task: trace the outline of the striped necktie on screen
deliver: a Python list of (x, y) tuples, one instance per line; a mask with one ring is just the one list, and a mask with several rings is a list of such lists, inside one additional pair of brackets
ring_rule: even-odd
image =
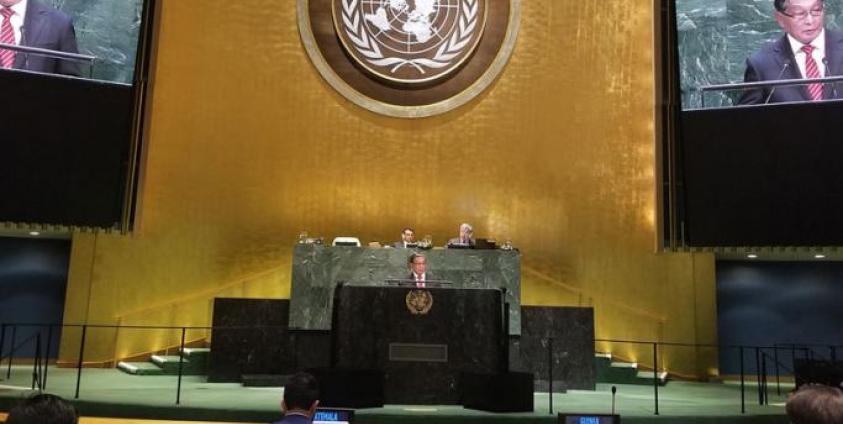
[[(0, 25), (0, 43), (15, 45), (16, 44), (14, 31), (11, 22), (11, 17), (14, 13), (14, 11), (7, 7), (3, 7), (0, 11), (0, 15), (2, 15), (2, 22)], [(0, 49), (0, 67), (7, 69), (11, 68), (13, 66), (15, 58), (15, 51), (6, 49)]]
[[(810, 79), (821, 78), (817, 64), (812, 54), (814, 47), (811, 45), (804, 45), (801, 50), (806, 53), (806, 78)], [(823, 84), (809, 84), (807, 87), (811, 99), (815, 101), (823, 99)]]

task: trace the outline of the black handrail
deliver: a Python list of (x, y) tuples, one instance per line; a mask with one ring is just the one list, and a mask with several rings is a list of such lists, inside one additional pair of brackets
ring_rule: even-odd
[(35, 390), (37, 385), (39, 393), (43, 390), (41, 386), (41, 338), (40, 331), (36, 334), (35, 357), (33, 363), (32, 379), (31, 386), (31, 390)]
[(767, 368), (766, 364), (769, 359), (775, 366), (775, 373), (776, 381), (777, 395), (781, 395), (781, 391), (780, 370), (783, 369), (792, 373), (795, 371), (783, 364), (778, 360), (777, 356), (773, 356), (763, 351), (761, 353), (762, 357), (764, 374), (765, 394), (765, 404), (768, 404), (768, 396), (766, 392), (767, 378)]
[(84, 351), (87, 332), (87, 326), (82, 326), (82, 330), (80, 344), (80, 348), (78, 357), (77, 370), (77, 378), (74, 398), (77, 399), (79, 398), (80, 389), (81, 381), (81, 377), (84, 355)]
[(176, 405), (180, 405), (180, 400), (182, 380), (183, 368), (184, 356), (185, 342), (186, 332), (186, 328), (182, 328), (181, 335), (181, 340), (179, 354), (178, 380), (177, 386)]
[[(12, 339), (12, 343), (9, 354), (6, 358), (0, 354), (0, 363), (5, 359), (9, 359), (9, 364), (10, 368), (15, 353), (31, 341), (37, 337), (40, 337), (40, 332), (39, 332), (32, 335), (23, 341), (19, 343), (15, 346), (14, 343), (14, 334)], [(13, 335), (16, 331), (13, 327)]]
[(653, 371), (654, 375), (653, 380), (654, 392), (655, 410), (654, 415), (659, 415), (659, 396), (658, 389), (659, 391), (658, 354), (658, 349), (659, 343), (655, 342), (653, 345)]
[(553, 356), (553, 338), (549, 337), (547, 340), (548, 352), (548, 382), (549, 414), (553, 416), (553, 363), (554, 365)]
[[(79, 398), (81, 386), (81, 379), (88, 329), (179, 330), (181, 333), (176, 404), (181, 404), (181, 389), (184, 370), (184, 353), (187, 331), (196, 330), (232, 330), (283, 329), (296, 330), (280, 325), (198, 326), (158, 326), (136, 325), (84, 324), (4, 323), (0, 325), (0, 362), (8, 327), (12, 327), (12, 352), (10, 356), (10, 363), (15, 351), (33, 339), (37, 337), (36, 354), (33, 375), (35, 384), (42, 390), (46, 387), (47, 375), (47, 359), (50, 353), (53, 327), (62, 328), (81, 328), (81, 336), (77, 366), (77, 374), (75, 398)], [(659, 387), (661, 380), (659, 370), (659, 348), (664, 347), (683, 347), (725, 349), (737, 349), (740, 355), (741, 413), (746, 413), (745, 398), (745, 382), (744, 353), (746, 348), (756, 350), (756, 371), (758, 379), (759, 404), (763, 405), (768, 403), (767, 388), (767, 360), (771, 358), (776, 366), (777, 378), (779, 368), (789, 369), (775, 357), (771, 357), (766, 351), (770, 350), (777, 356), (778, 350), (803, 351), (808, 355), (813, 355), (814, 351), (806, 346), (829, 347), (831, 356), (836, 357), (836, 347), (843, 347), (843, 345), (815, 344), (789, 344), (777, 343), (771, 346), (707, 344), (637, 340), (607, 339), (594, 338), (592, 342), (620, 343), (652, 346), (653, 363), (654, 414), (659, 416)], [(15, 347), (16, 331), (18, 327), (46, 327), (48, 331), (47, 348), (42, 351), (40, 340), (41, 336), (40, 331)], [(553, 408), (553, 340), (546, 339), (548, 350), (549, 406), (552, 414)], [(43, 353), (43, 364), (41, 357)]]
[[(44, 390), (46, 381), (46, 373), (49, 350), (51, 345), (48, 339), (46, 351), (42, 351), (42, 336), (40, 330), (30, 336), (17, 344), (16, 339), (17, 326), (12, 324), (12, 336), (8, 356), (3, 356), (3, 351), (5, 347), (5, 334), (8, 324), (5, 323), (0, 326), (0, 364), (5, 358), (9, 360), (7, 365), (6, 376), (7, 379), (11, 378), (11, 371), (14, 360), (15, 354), (32, 341), (36, 342), (33, 360), (33, 365), (31, 387), (32, 390), (38, 389), (39, 393)], [(53, 335), (50, 327), (50, 337)]]
[(775, 375), (776, 381), (777, 395), (781, 395), (781, 375), (780, 371), (783, 369), (792, 373), (796, 373), (793, 369), (788, 367), (779, 360), (778, 355), (778, 349), (773, 349), (773, 356), (767, 353), (762, 351), (762, 355), (767, 359), (771, 360), (775, 367)]

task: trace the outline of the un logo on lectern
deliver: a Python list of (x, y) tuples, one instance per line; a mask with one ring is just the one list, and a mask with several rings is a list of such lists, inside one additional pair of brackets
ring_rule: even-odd
[(409, 311), (413, 315), (426, 315), (431, 309), (433, 305), (433, 297), (431, 292), (426, 290), (410, 290), (405, 297), (405, 303)]
[(348, 100), (375, 113), (398, 117), (426, 117), (446, 112), (467, 103), (488, 88), (503, 71), (514, 48), (519, 26), (520, 0), (298, 0), (298, 19), (303, 45), (315, 67), (328, 83)]
[(362, 67), (377, 77), (407, 84), (430, 82), (447, 76), (471, 56), (483, 34), (486, 21), (486, 0), (333, 0), (333, 20), (346, 52)]

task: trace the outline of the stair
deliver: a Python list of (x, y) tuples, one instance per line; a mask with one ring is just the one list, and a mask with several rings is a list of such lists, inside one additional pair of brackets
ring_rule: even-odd
[[(598, 383), (617, 384), (646, 385), (653, 385), (654, 371), (640, 371), (637, 363), (624, 362), (613, 360), (612, 354), (604, 353), (597, 353), (595, 356), (595, 370)], [(668, 374), (665, 372), (658, 372), (658, 385), (663, 386), (668, 382)]]
[[(176, 355), (152, 355), (148, 362), (119, 362), (117, 368), (129, 374), (136, 375), (178, 375), (179, 369), (180, 356)], [(203, 375), (206, 371), (210, 349), (204, 348), (185, 348), (183, 351), (184, 358), (181, 363), (182, 371), (182, 375)]]
[(117, 368), (129, 374), (136, 375), (164, 375), (164, 370), (150, 362), (127, 362), (119, 361)]
[[(654, 371), (639, 371), (637, 375), (637, 379), (643, 379), (649, 382), (648, 384), (652, 384), (654, 376)], [(664, 386), (667, 382), (668, 373), (663, 371), (663, 372), (658, 373), (659, 385)]]

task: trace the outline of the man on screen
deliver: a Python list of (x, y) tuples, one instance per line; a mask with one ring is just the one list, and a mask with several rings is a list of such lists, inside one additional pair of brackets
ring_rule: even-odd
[[(785, 33), (781, 38), (764, 46), (747, 60), (747, 67), (745, 73), (745, 82), (766, 81), (788, 79), (818, 78), (843, 74), (843, 33), (825, 28), (824, 21), (825, 15), (824, 0), (774, 0), (775, 19)], [(738, 101), (740, 105), (785, 102), (814, 101), (839, 98), (843, 95), (843, 85), (827, 84), (768, 87), (746, 90)]]
[[(45, 49), (71, 53), (78, 53), (75, 31), (71, 17), (41, 2), (43, 0), (0, 0), (0, 43)], [(39, 54), (0, 49), (0, 69), (18, 69), (46, 73), (81, 76), (78, 62), (47, 57)]]

